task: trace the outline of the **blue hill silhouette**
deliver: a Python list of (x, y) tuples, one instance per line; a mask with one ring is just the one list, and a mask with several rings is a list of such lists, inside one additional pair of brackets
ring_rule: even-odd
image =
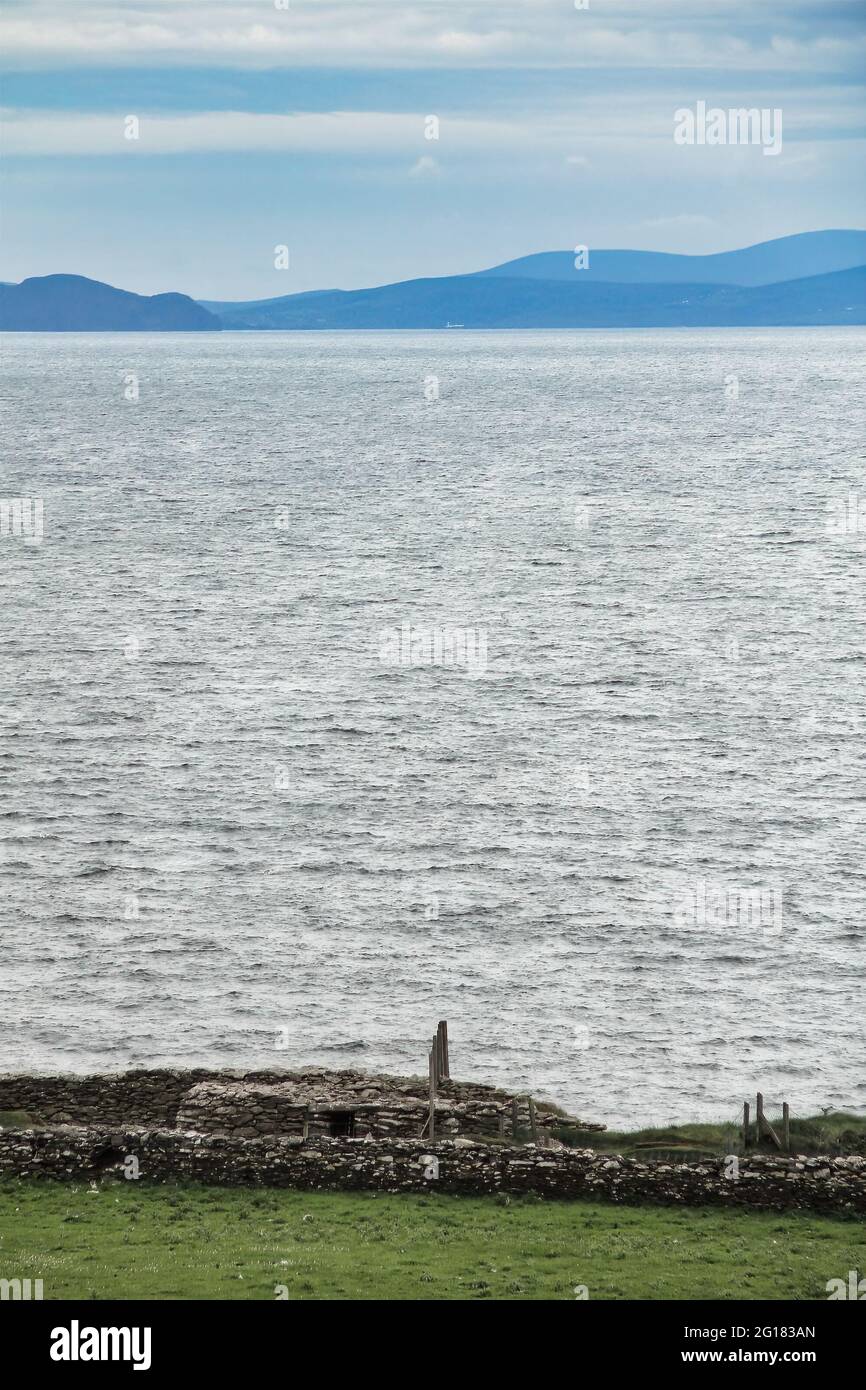
[(638, 251), (590, 251), (590, 268), (576, 271), (572, 252), (542, 253), (468, 275), (418, 279), (354, 291), (319, 290), (245, 303), (194, 300), (183, 294), (138, 295), (77, 275), (52, 275), (0, 286), (0, 329), (19, 331), (182, 331), (309, 329), (574, 328), (774, 326), (863, 324), (866, 320), (866, 231), (828, 231), (801, 234), (718, 255), (695, 257)]
[(227, 329), (440, 329), (450, 325), (471, 328), (703, 327), (862, 324), (866, 321), (866, 267), (771, 285), (751, 287), (705, 284), (630, 284), (467, 276), (415, 280), (362, 291), (336, 291), (287, 297), (258, 306), (221, 312), (220, 319)]
[[(811, 277), (866, 264), (866, 230), (828, 230), (797, 234), (733, 251), (704, 256), (688, 256), (670, 253), (626, 250), (591, 250), (587, 269), (576, 270), (574, 251), (545, 252), (527, 256), (489, 269), (472, 273), (479, 278), (523, 279), (570, 282), (576, 286), (599, 282), (619, 284), (760, 285)], [(200, 301), (207, 309), (223, 318), (227, 325), (254, 314), (257, 327), (279, 327), (290, 300), (292, 317), (301, 298), (300, 294), (250, 302)], [(304, 291), (305, 297), (341, 294), (339, 290)], [(449, 282), (468, 277), (446, 277)], [(348, 293), (370, 293), (366, 290)]]
[(0, 331), (220, 331), (221, 322), (187, 295), (168, 293), (147, 297), (118, 289), (98, 281), (75, 275), (57, 274), (26, 279), (18, 285), (0, 285)]
[(555, 280), (610, 281), (621, 283), (671, 283), (730, 284), (753, 286), (814, 276), (866, 264), (866, 230), (825, 230), (798, 234), (723, 253), (694, 256), (658, 252), (623, 250), (590, 251), (589, 266), (584, 270), (576, 271), (574, 251), (545, 252), (520, 258), (478, 273), (482, 275)]

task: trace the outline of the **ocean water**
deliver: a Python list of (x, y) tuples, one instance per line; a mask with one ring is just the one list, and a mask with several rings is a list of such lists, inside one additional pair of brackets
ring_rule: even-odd
[(866, 546), (866, 332), (834, 329), (745, 331), (5, 336), (2, 498), (42, 498), (43, 537), (2, 536), (0, 1068), (79, 1071), (141, 1065), (342, 1065), (422, 1072), (437, 1019), (449, 1019), (453, 1073), (523, 1087), (609, 1125), (733, 1115), (756, 1088), (799, 1113), (825, 1105), (866, 1112), (864, 845), (864, 550)]

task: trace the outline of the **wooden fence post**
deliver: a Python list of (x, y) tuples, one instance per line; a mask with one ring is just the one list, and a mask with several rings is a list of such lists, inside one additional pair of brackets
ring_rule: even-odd
[(530, 1129), (533, 1143), (537, 1143), (538, 1137), (535, 1104), (533, 1098), (529, 1095), (528, 1101)]
[(428, 1088), (429, 1096), (429, 1139), (432, 1144), (435, 1140), (435, 1109), (436, 1087), (436, 1049), (435, 1038), (429, 1056), (429, 1084)]
[(450, 1079), (450, 1068), (448, 1038), (448, 1028), (447, 1021), (443, 1020), (438, 1023), (438, 1033), (440, 1037), (441, 1055), (441, 1075), (443, 1079)]
[(743, 1106), (743, 1143), (744, 1149), (748, 1149), (749, 1144), (750, 1104), (747, 1100)]
[(517, 1140), (519, 1129), (519, 1122), (518, 1101), (518, 1097), (513, 1097), (511, 1102), (512, 1116), (512, 1137)]
[(778, 1137), (773, 1127), (767, 1119), (764, 1113), (762, 1093), (758, 1092), (756, 1098), (757, 1104), (756, 1127), (756, 1138), (759, 1146), (760, 1142), (762, 1129), (772, 1140), (775, 1144), (777, 1148), (782, 1149), (782, 1144)]
[(762, 1136), (762, 1129), (764, 1121), (763, 1106), (763, 1094), (759, 1092), (756, 1095), (756, 1124), (755, 1128), (756, 1132), (756, 1147), (760, 1147)]
[(791, 1149), (790, 1120), (790, 1111), (788, 1102), (783, 1102), (783, 1143), (785, 1152), (790, 1153)]

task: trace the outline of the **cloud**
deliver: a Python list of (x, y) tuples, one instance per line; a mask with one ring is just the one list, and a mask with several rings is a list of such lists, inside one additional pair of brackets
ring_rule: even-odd
[[(152, 117), (141, 111), (115, 115), (37, 111), (7, 111), (3, 113), (5, 154), (23, 156), (124, 155), (139, 157), (207, 152), (265, 151), (311, 153), (406, 153), (424, 147), (425, 116), (400, 113), (357, 111), (299, 113), (290, 115), (224, 111)], [(450, 148), (465, 151), (513, 146), (529, 139), (530, 131), (491, 121), (451, 119), (444, 128)], [(435, 162), (428, 157), (418, 157), (419, 172), (426, 173)], [(138, 117), (137, 139), (128, 136), (130, 115)]]
[(866, 37), (856, 23), (855, 7), (817, 6), (804, 0), (766, 0), (760, 8), (745, 0), (656, 0), (602, 0), (579, 12), (565, 0), (382, 0), (292, 0), (284, 11), (268, 0), (143, 0), (120, 5), (110, 0), (27, 0), (17, 4), (7, 0), (0, 23), (0, 41), (7, 63), (43, 66), (156, 63), (229, 65), (235, 67), (313, 66), (390, 67), (616, 67), (780, 69), (851, 69), (866, 49)]
[(409, 177), (419, 179), (426, 179), (439, 177), (441, 173), (441, 167), (435, 159), (429, 156), (421, 156), (409, 170)]
[[(349, 111), (274, 113), (239, 111), (205, 111), (155, 115), (136, 109), (109, 113), (16, 109), (2, 110), (4, 156), (127, 156), (132, 158), (214, 152), (250, 152), (408, 155), (415, 159), (414, 177), (430, 176), (435, 166), (425, 134), (429, 117), (426, 112)], [(531, 159), (551, 157), (559, 167), (605, 174), (611, 157), (684, 163), (687, 155), (712, 162), (719, 174), (734, 149), (674, 147), (673, 139), (675, 100), (634, 89), (610, 101), (587, 93), (575, 97), (567, 108), (517, 112), (499, 119), (471, 115), (442, 117), (436, 155), (452, 160), (483, 155)], [(837, 92), (813, 89), (808, 102), (784, 109), (786, 145), (822, 138), (828, 146), (837, 130), (854, 131), (858, 124), (858, 106), (840, 102)], [(747, 97), (737, 91), (728, 92), (729, 105), (773, 106), (772, 94), (755, 90)], [(130, 115), (138, 118), (138, 139), (128, 139)], [(584, 151), (575, 154), (576, 142)]]

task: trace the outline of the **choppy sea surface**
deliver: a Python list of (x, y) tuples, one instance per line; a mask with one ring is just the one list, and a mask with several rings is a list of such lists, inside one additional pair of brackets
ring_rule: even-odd
[(43, 537), (2, 536), (0, 1068), (80, 1071), (142, 1065), (327, 1065), (425, 1072), (428, 1040), (440, 1018), (449, 1019), (453, 1073), (524, 1087), (610, 1125), (732, 1116), (756, 1089), (802, 1114), (824, 1105), (866, 1112), (864, 794), (866, 469), (865, 332), (834, 329), (637, 332), (101, 335), (5, 335), (2, 497), (43, 499)]

